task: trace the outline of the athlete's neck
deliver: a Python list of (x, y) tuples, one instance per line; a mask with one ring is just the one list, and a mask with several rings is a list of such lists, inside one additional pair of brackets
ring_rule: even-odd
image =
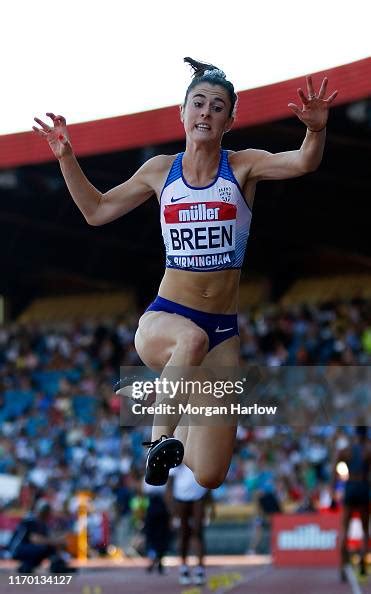
[(199, 145), (187, 143), (186, 149), (184, 153), (182, 161), (183, 171), (183, 175), (188, 182), (195, 185), (201, 185), (205, 182), (215, 178), (218, 170), (220, 159), (220, 154), (221, 146), (211, 146), (205, 144)]

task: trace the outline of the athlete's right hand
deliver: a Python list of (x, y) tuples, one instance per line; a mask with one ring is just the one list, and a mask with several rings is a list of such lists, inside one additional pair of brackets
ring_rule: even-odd
[(60, 159), (65, 156), (72, 154), (72, 147), (66, 124), (66, 121), (64, 117), (60, 115), (56, 116), (52, 113), (49, 112), (45, 114), (53, 121), (53, 128), (38, 118), (34, 118), (35, 121), (41, 128), (33, 126), (33, 129), (38, 135), (47, 140), (52, 151), (57, 159)]

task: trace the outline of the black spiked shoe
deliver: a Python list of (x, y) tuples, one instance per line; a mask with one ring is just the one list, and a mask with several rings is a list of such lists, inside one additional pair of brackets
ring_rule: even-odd
[(184, 453), (184, 448), (182, 442), (175, 438), (169, 438), (163, 434), (160, 438), (152, 442), (143, 442), (143, 445), (149, 447), (146, 465), (145, 480), (148, 484), (158, 486), (166, 484), (170, 469), (180, 465), (183, 459)]

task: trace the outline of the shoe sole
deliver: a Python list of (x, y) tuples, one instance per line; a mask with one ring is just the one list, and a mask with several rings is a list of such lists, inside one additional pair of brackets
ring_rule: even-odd
[(166, 483), (170, 469), (179, 466), (183, 460), (184, 452), (183, 444), (178, 440), (174, 438), (170, 438), (163, 441), (153, 447), (148, 456), (146, 470), (146, 475), (145, 479), (147, 483), (156, 486), (164, 485)]

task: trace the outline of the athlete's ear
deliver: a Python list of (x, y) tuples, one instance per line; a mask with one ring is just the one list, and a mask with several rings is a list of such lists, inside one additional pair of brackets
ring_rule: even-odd
[(182, 105), (179, 106), (180, 112), (180, 119), (183, 124), (184, 122), (184, 106)]
[(228, 118), (228, 119), (225, 126), (224, 133), (229, 132), (232, 127), (234, 123), (234, 117), (233, 115)]

